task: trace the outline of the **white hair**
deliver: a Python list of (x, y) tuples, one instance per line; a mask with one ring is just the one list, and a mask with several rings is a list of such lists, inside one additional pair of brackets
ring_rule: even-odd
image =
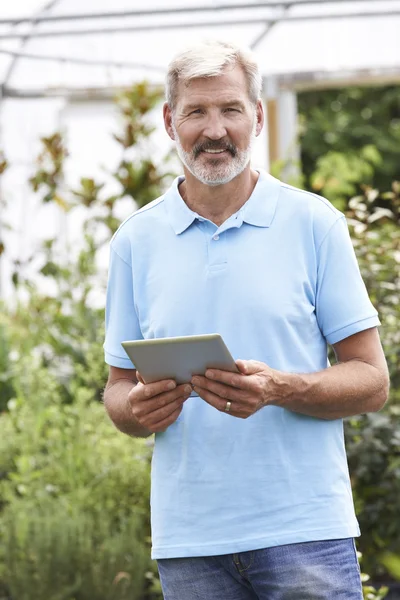
[(247, 81), (249, 99), (255, 105), (260, 97), (262, 81), (255, 55), (249, 50), (238, 46), (232, 43), (215, 40), (207, 40), (182, 50), (169, 64), (166, 82), (166, 100), (172, 110), (176, 107), (179, 83), (188, 84), (191, 79), (206, 77), (214, 77), (222, 74), (223, 70), (230, 65), (233, 69), (237, 64), (242, 68)]

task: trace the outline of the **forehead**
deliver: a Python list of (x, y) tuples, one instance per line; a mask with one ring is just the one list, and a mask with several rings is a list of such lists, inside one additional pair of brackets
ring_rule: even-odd
[(184, 104), (188, 102), (199, 101), (203, 102), (207, 100), (212, 101), (219, 99), (223, 100), (227, 98), (231, 100), (248, 100), (248, 86), (246, 78), (242, 68), (236, 65), (234, 68), (227, 68), (220, 75), (216, 76), (195, 78), (185, 82), (179, 82), (177, 89), (177, 103)]

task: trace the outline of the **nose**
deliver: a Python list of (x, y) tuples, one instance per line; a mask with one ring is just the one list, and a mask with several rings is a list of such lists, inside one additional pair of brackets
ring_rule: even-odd
[(212, 140), (218, 140), (227, 136), (227, 131), (223, 121), (223, 116), (219, 114), (209, 114), (203, 131), (203, 135), (208, 138)]

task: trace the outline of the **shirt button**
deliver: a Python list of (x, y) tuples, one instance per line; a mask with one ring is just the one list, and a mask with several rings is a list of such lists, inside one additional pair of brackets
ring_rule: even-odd
[(213, 240), (218, 241), (219, 239), (219, 235), (215, 235), (214, 237), (213, 235)]

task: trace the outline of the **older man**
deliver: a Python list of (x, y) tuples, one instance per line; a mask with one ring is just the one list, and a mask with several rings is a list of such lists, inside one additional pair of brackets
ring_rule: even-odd
[[(251, 145), (262, 129), (264, 118), (260, 97), (261, 79), (253, 55), (230, 44), (213, 41), (186, 49), (169, 66), (164, 120), (167, 133), (175, 141), (184, 172), (164, 195), (126, 219), (112, 240), (107, 305), (106, 362), (111, 366), (104, 402), (112, 420), (122, 432), (138, 437), (156, 433), (152, 470), (152, 557), (157, 559), (165, 600), (276, 600), (361, 600), (362, 594), (354, 541), (359, 532), (353, 506), (343, 438), (342, 417), (381, 409), (388, 394), (388, 374), (377, 331), (379, 321), (362, 282), (343, 215), (321, 197), (291, 187), (250, 166)], [(237, 361), (240, 374), (211, 370), (184, 386), (168, 380), (145, 385), (121, 348), (121, 340), (199, 334), (219, 331)], [(333, 345), (338, 364), (328, 367), (327, 344)]]

